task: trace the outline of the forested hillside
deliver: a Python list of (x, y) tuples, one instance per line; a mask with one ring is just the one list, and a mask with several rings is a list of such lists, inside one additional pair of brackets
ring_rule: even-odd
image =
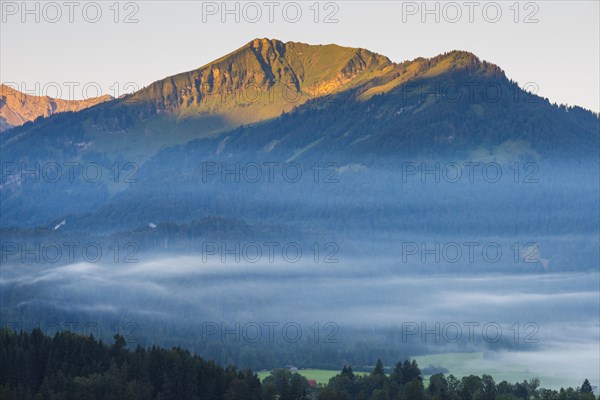
[(165, 349), (159, 347), (127, 349), (125, 339), (119, 335), (115, 335), (113, 344), (109, 345), (95, 339), (66, 332), (50, 337), (35, 328), (31, 333), (10, 331), (3, 328), (0, 332), (0, 396), (1, 400), (80, 400), (84, 399), (93, 400), (218, 400), (306, 400), (310, 399), (331, 400), (393, 400), (595, 400), (590, 384), (586, 378), (581, 387), (556, 390), (539, 388), (539, 381), (535, 379), (514, 383), (504, 381), (496, 383), (491, 375), (458, 377), (433, 374), (425, 387), (422, 373), (415, 360), (399, 362), (388, 372), (380, 359), (370, 374), (355, 374), (350, 366), (343, 366), (341, 373), (317, 387), (299, 374), (285, 369), (276, 369), (261, 383), (256, 374), (249, 370), (238, 370), (234, 367), (222, 367), (211, 361), (205, 360), (179, 348)]

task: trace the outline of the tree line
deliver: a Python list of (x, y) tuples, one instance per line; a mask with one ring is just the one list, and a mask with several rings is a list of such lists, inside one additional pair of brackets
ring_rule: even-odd
[(51, 337), (36, 328), (30, 332), (17, 332), (4, 328), (0, 332), (0, 400), (140, 400), (144, 399), (163, 400), (371, 400), (595, 400), (591, 385), (586, 378), (581, 387), (556, 390), (540, 388), (538, 379), (514, 383), (503, 381), (497, 384), (490, 375), (458, 377), (439, 373), (431, 376), (426, 388), (421, 370), (415, 360), (400, 362), (388, 373), (379, 359), (371, 373), (365, 374), (355, 373), (351, 366), (346, 366), (326, 384), (316, 385), (297, 373), (283, 368), (274, 370), (261, 382), (257, 374), (249, 369), (240, 370), (233, 366), (223, 367), (212, 361), (204, 359), (178, 347), (167, 349), (156, 347), (128, 349), (124, 337), (118, 334), (114, 335), (114, 343), (109, 345), (90, 336), (79, 335), (69, 332), (61, 332)]

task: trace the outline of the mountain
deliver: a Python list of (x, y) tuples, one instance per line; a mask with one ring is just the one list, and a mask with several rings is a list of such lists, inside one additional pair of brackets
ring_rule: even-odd
[(125, 103), (150, 103), (160, 112), (166, 112), (181, 117), (191, 117), (206, 114), (219, 115), (234, 123), (250, 123), (275, 117), (312, 98), (323, 96), (335, 91), (354, 87), (370, 79), (389, 73), (394, 67), (388, 58), (363, 49), (347, 48), (335, 45), (315, 46), (299, 43), (265, 39), (255, 39), (239, 49), (198, 69), (170, 77), (154, 83), (127, 98)]
[[(589, 216), (597, 214), (597, 205), (585, 190), (594, 190), (593, 179), (598, 173), (599, 116), (578, 107), (559, 106), (523, 90), (498, 67), (464, 51), (453, 51), (436, 56), (398, 63), (363, 49), (255, 39), (236, 51), (197, 69), (157, 81), (133, 94), (74, 113), (59, 114), (18, 127), (0, 135), (2, 158), (12, 166), (79, 163), (78, 178), (73, 182), (63, 178), (54, 182), (36, 181), (17, 172), (3, 173), (1, 188), (2, 227), (49, 225), (68, 219), (63, 229), (103, 232), (127, 231), (153, 223), (185, 224), (212, 216), (242, 220), (252, 225), (261, 223), (343, 230), (371, 227), (412, 231), (497, 228), (503, 232), (556, 229), (565, 232), (573, 227), (586, 232), (595, 229)], [(520, 182), (532, 174), (543, 180), (537, 185), (515, 187), (478, 181), (476, 185), (439, 185), (424, 187), (403, 182), (406, 163), (459, 165), (468, 162), (501, 164), (506, 182), (509, 176)], [(240, 181), (239, 166), (296, 163), (304, 168), (304, 181), (297, 183)], [(206, 163), (237, 169), (237, 182), (203, 181)], [(82, 179), (81, 168), (93, 164), (103, 170), (103, 180)], [(314, 185), (307, 177), (323, 179), (332, 174), (344, 183), (336, 185)], [(465, 211), (445, 216), (453, 206)], [(523, 206), (535, 203), (535, 210)]]
[(91, 98), (84, 100), (69, 100), (57, 99), (46, 96), (35, 96), (26, 94), (15, 89), (7, 85), (0, 84), (0, 132), (10, 129), (41, 117), (48, 117), (56, 113), (69, 112), (75, 112), (114, 99), (108, 95)]
[[(49, 120), (20, 131), (18, 135), (22, 144), (29, 140), (36, 142), (39, 130), (45, 131), (65, 123), (74, 128), (73, 121), (77, 120), (76, 132), (61, 132), (60, 137), (69, 136), (69, 141), (89, 151), (115, 154), (134, 162), (144, 162), (163, 147), (185, 143), (194, 139), (214, 136), (240, 126), (273, 119), (302, 105), (311, 100), (329, 97), (361, 88), (361, 102), (377, 94), (386, 93), (417, 79), (448, 75), (467, 70), (474, 76), (485, 77), (504, 76), (498, 67), (479, 60), (472, 54), (465, 52), (453, 52), (430, 59), (419, 59), (397, 64), (382, 56), (364, 49), (342, 47), (335, 45), (315, 45), (257, 38), (229, 54), (195, 70), (162, 79), (137, 92), (73, 117), (66, 117), (64, 121)], [(31, 150), (25, 145), (21, 150), (26, 154)], [(12, 145), (12, 151), (16, 152), (20, 145)], [(11, 138), (5, 137), (5, 144), (11, 143)], [(63, 147), (60, 141), (57, 151)]]
[(262, 38), (253, 40), (237, 50), (196, 70), (180, 74), (158, 81), (126, 98), (124, 102), (128, 104), (144, 103), (152, 105), (158, 112), (172, 114), (178, 117), (189, 117), (207, 114), (223, 116), (235, 123), (249, 123), (276, 117), (312, 99), (333, 95), (362, 86), (368, 89), (362, 95), (363, 101), (377, 94), (386, 93), (403, 84), (418, 77), (431, 77), (462, 69), (469, 69), (472, 73), (493, 76), (504, 76), (498, 67), (481, 61), (471, 53), (456, 51), (430, 59), (420, 59), (399, 64), (393, 63), (386, 57), (364, 49), (342, 47), (335, 45), (309, 45), (302, 43), (284, 42)]

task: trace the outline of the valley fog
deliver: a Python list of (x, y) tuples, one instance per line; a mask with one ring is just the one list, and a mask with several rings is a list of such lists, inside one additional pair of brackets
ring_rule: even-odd
[[(279, 354), (277, 350), (311, 344), (317, 352), (334, 353), (341, 366), (347, 349), (352, 348), (356, 367), (372, 365), (376, 360), (358, 350), (367, 339), (377, 349), (389, 355), (403, 354), (410, 357), (449, 352), (481, 352), (481, 358), (464, 363), (460, 370), (467, 374), (470, 369), (493, 368), (498, 380), (518, 376), (540, 378), (545, 387), (575, 385), (580, 376), (599, 375), (598, 272), (554, 273), (503, 273), (449, 274), (437, 271), (426, 275), (418, 272), (419, 265), (403, 266), (391, 258), (355, 259), (336, 263), (287, 262), (279, 257), (271, 262), (243, 263), (212, 261), (201, 255), (180, 257), (161, 257), (132, 264), (77, 263), (64, 266), (2, 265), (2, 326), (29, 330), (37, 326), (49, 333), (68, 330), (95, 336), (110, 342), (115, 330), (124, 333), (130, 345), (177, 344), (224, 363), (232, 362), (257, 368), (274, 368), (289, 363), (303, 364), (301, 355)], [(273, 349), (271, 359), (260, 357), (261, 346), (269, 344)], [(572, 366), (566, 371), (556, 367), (564, 362)], [(225, 349), (215, 354), (215, 345)]]

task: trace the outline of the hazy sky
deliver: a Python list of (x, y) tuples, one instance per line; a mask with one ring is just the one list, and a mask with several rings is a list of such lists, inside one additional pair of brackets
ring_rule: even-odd
[(346, 46), (361, 47), (383, 54), (397, 62), (422, 56), (429, 57), (454, 49), (468, 50), (504, 69), (509, 77), (522, 85), (533, 81), (528, 87), (554, 102), (580, 105), (595, 111), (600, 111), (600, 1), (554, 1), (516, 2), (512, 1), (402, 2), (347, 1), (321, 2), (258, 1), (254, 2), (148, 1), (122, 2), (104, 1), (92, 2), (40, 2), (2, 1), (0, 81), (17, 85), (25, 92), (65, 98), (79, 98), (95, 96), (97, 84), (105, 94), (118, 95), (170, 75), (197, 68), (241, 46), (255, 37), (265, 37), (316, 44), (335, 43)]

